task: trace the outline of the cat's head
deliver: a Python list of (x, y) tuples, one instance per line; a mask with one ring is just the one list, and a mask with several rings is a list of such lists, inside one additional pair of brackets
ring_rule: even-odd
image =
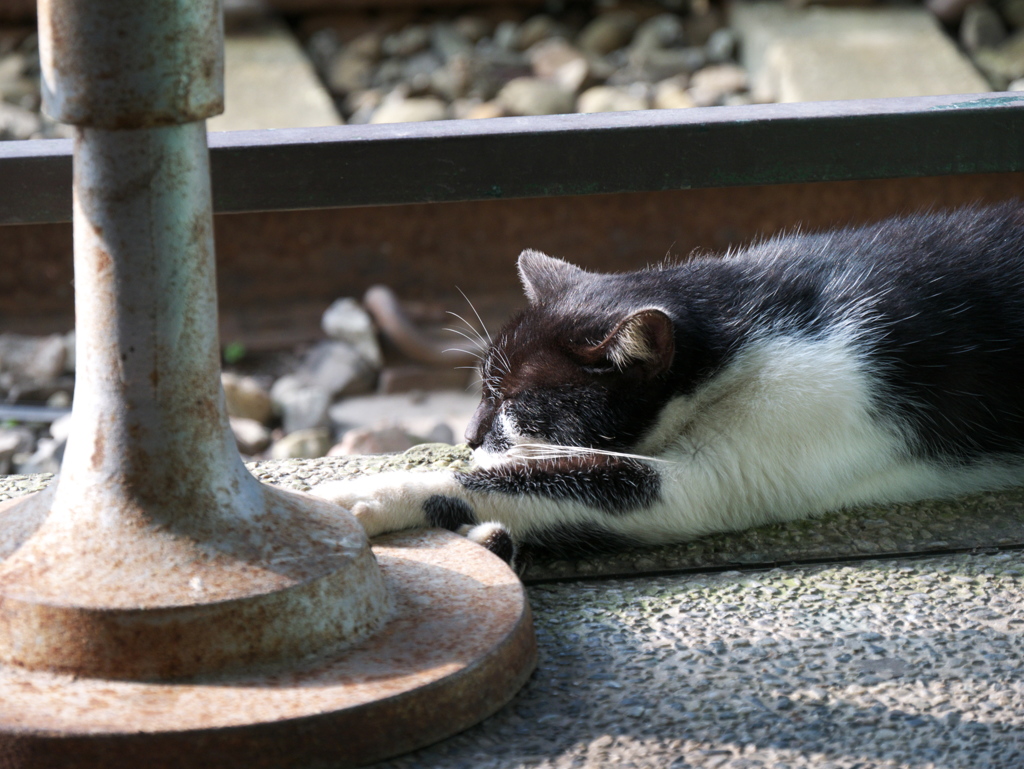
[(651, 424), (665, 398), (666, 380), (675, 355), (673, 321), (663, 309), (638, 303), (628, 290), (628, 276), (594, 274), (535, 251), (526, 251), (519, 257), (519, 273), (530, 305), (510, 320), (496, 337), (481, 363), (483, 397), (466, 432), (466, 441), (482, 455), (500, 454), (517, 445), (538, 444), (620, 451), (630, 449)]

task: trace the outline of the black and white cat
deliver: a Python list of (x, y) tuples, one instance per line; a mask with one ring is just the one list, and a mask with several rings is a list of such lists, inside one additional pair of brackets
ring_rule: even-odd
[(530, 305), (503, 328), (482, 360), (483, 397), (465, 437), (474, 451), (475, 468), (467, 472), (396, 472), (327, 483), (313, 491), (351, 509), (370, 535), (413, 527), (438, 526), (462, 531), (509, 560), (518, 545), (572, 553), (681, 540), (858, 505), (939, 497), (1024, 483), (1024, 205), (1014, 203), (893, 219), (868, 227), (774, 238), (740, 251), (622, 274), (594, 274), (531, 250), (520, 255), (518, 268)]

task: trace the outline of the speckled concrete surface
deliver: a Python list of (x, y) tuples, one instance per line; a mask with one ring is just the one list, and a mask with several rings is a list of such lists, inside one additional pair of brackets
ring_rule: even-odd
[[(481, 724), (438, 745), (380, 764), (389, 768), (549, 767), (794, 768), (1020, 769), (1024, 758), (1024, 551), (990, 552), (984, 548), (1024, 544), (1024, 492), (979, 494), (956, 502), (918, 504), (831, 514), (819, 519), (596, 561), (534, 564), (528, 575), (540, 650), (540, 665), (528, 684), (509, 706)], [(252, 471), (263, 480), (298, 489), (353, 472), (443, 466), (467, 461), (463, 451), (426, 447), (397, 457), (312, 460), (257, 464)], [(981, 552), (768, 568), (762, 564), (818, 558), (975, 547)], [(45, 477), (0, 477), (0, 499), (42, 487)], [(714, 568), (716, 572), (652, 576), (644, 571)], [(634, 573), (623, 579), (589, 579), (593, 574)], [(720, 570), (739, 563), (743, 570)]]
[(757, 571), (535, 585), (528, 590), (536, 619), (541, 661), (531, 681), (510, 705), (477, 727), (430, 748), (381, 764), (392, 769), (411, 767), (653, 767), (725, 769), (871, 767), (1017, 769), (1024, 765), (1024, 555), (1010, 552), (991, 555), (963, 555)]

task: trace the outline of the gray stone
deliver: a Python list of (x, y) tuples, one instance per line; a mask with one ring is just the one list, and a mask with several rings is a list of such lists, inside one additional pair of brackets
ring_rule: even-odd
[(447, 107), (443, 101), (434, 97), (414, 97), (405, 99), (386, 99), (374, 113), (370, 121), (375, 124), (386, 123), (398, 123), (442, 120), (447, 118)]
[(399, 84), (404, 74), (404, 60), (397, 58), (391, 58), (385, 60), (378, 65), (372, 77), (371, 86), (375, 89), (389, 90)]
[(208, 120), (207, 128), (212, 131), (289, 128), (337, 125), (343, 122), (328, 92), (321, 83), (304, 51), (290, 31), (280, 22), (267, 22), (260, 26), (250, 27), (225, 39), (225, 112)]
[(322, 71), (326, 71), (331, 62), (338, 54), (341, 49), (341, 44), (335, 29), (326, 27), (311, 34), (306, 41), (305, 49), (315, 66)]
[(567, 34), (565, 26), (546, 14), (538, 14), (528, 19), (519, 26), (515, 42), (515, 47), (525, 51), (540, 42), (558, 36), (563, 36)]
[(407, 26), (385, 38), (382, 44), (383, 53), (388, 56), (408, 57), (426, 49), (430, 43), (430, 30), (425, 26), (417, 24)]
[[(0, 97), (5, 101), (34, 112), (40, 108), (41, 98), (39, 87), (39, 81), (33, 77), (25, 77), (6, 81), (0, 81)], [(46, 133), (48, 126), (45, 116), (41, 116), (42, 132)]]
[(376, 68), (373, 60), (361, 55), (342, 52), (330, 64), (326, 71), (325, 77), (328, 86), (334, 93), (343, 94), (362, 91), (368, 88), (373, 81)]
[(653, 97), (653, 107), (660, 109), (672, 109), (689, 108), (697, 106), (688, 92), (689, 77), (685, 74), (674, 77), (663, 80), (655, 85)]
[(20, 80), (28, 71), (28, 60), (26, 54), (20, 51), (13, 51), (0, 58), (0, 83), (16, 80)]
[(7, 389), (17, 386), (37, 385), (52, 382), (64, 373), (67, 353), (64, 337), (56, 334), (45, 337), (36, 337), (8, 333), (0, 334), (0, 386)]
[(332, 303), (323, 314), (321, 320), (321, 328), (328, 337), (351, 345), (366, 360), (372, 365), (378, 368), (382, 365), (382, 357), (376, 334), (376, 328), (371, 318), (358, 301), (352, 298), (341, 298)]
[(431, 428), (423, 437), (427, 443), (438, 443), (442, 444), (455, 445), (458, 441), (452, 428), (449, 424), (443, 422), (439, 422)]
[(625, 85), (636, 80), (655, 82), (681, 74), (689, 74), (703, 67), (708, 62), (705, 50), (700, 47), (685, 47), (675, 49), (639, 51), (631, 53), (628, 66), (609, 79), (610, 83)]
[(221, 378), (225, 395), (227, 410), (230, 416), (254, 420), (265, 425), (273, 417), (273, 402), (269, 392), (257, 381), (251, 377), (242, 376), (228, 372), (223, 372)]
[(984, 3), (975, 3), (966, 7), (959, 29), (959, 40), (964, 49), (971, 53), (983, 48), (991, 48), (1000, 44), (1007, 38), (1007, 32), (1004, 24), (998, 13), (990, 6)]
[(497, 101), (507, 113), (514, 115), (530, 115), (563, 114), (574, 112), (574, 93), (558, 83), (527, 77), (518, 77), (509, 82), (498, 92)]
[(364, 124), (369, 123), (375, 110), (380, 106), (384, 96), (379, 89), (369, 89), (350, 93), (345, 99), (344, 106), (350, 124)]
[(518, 47), (518, 24), (510, 20), (505, 20), (498, 23), (494, 31), (493, 40), (494, 44), (500, 49), (511, 51)]
[(72, 393), (66, 390), (57, 390), (50, 395), (46, 401), (47, 407), (65, 409), (72, 407)]
[[(425, 51), (408, 58), (404, 64), (402, 78), (409, 95), (419, 96), (427, 92), (431, 85), (433, 75), (442, 68), (443, 64), (440, 58), (431, 51)], [(402, 121), (389, 121), (393, 122), (404, 122)]]
[(472, 43), (476, 43), (489, 35), (493, 32), (494, 25), (486, 19), (480, 16), (472, 15), (462, 15), (457, 18), (454, 23), (456, 30), (464, 37)]
[(59, 443), (66, 443), (73, 429), (73, 416), (70, 412), (59, 417), (50, 424), (49, 431), (51, 438)]
[(671, 13), (664, 13), (652, 17), (640, 24), (633, 36), (631, 49), (644, 51), (669, 48), (682, 45), (685, 39), (683, 22), (677, 14)]
[(1001, 90), (1005, 89), (1013, 81), (1024, 77), (1024, 30), (1013, 35), (1001, 45), (993, 48), (984, 48), (975, 52), (974, 60), (977, 65), (988, 78), (994, 88)]
[(404, 451), (412, 447), (417, 442), (400, 427), (393, 425), (375, 428), (355, 428), (348, 431), (344, 434), (341, 441), (329, 450), (328, 456), (345, 456), (350, 455), (395, 453)]
[(622, 10), (603, 12), (585, 26), (578, 36), (576, 42), (580, 49), (593, 54), (602, 55), (623, 47), (629, 43), (638, 24), (638, 18), (634, 12)]
[(527, 57), (534, 73), (539, 78), (550, 79), (554, 78), (561, 67), (568, 63), (581, 60), (586, 61), (584, 54), (577, 48), (563, 38), (551, 38), (537, 43), (527, 51)]
[(31, 430), (24, 428), (0, 428), (0, 475), (5, 475), (11, 472), (13, 459), (16, 454), (23, 454), (31, 450), (35, 442), (35, 437)]
[(36, 440), (36, 435), (34, 431), (28, 427), (24, 426), (8, 426), (4, 427), (0, 427), (0, 439), (2, 439), (3, 445), (7, 447), (13, 446), (13, 454), (22, 454), (31, 452), (34, 447)]
[(38, 76), (30, 72), (29, 58), (24, 52), (14, 51), (0, 58), (0, 95), (5, 101), (34, 112), (38, 108), (40, 99), (40, 89)]
[(539, 78), (551, 80), (567, 90), (575, 92), (593, 80), (593, 71), (591, 60), (578, 49), (562, 38), (550, 38), (535, 45), (527, 52), (534, 74)]
[(271, 431), (258, 421), (241, 417), (229, 417), (230, 426), (240, 453), (247, 456), (253, 456), (265, 450), (271, 443)]
[(717, 64), (705, 68), (693, 74), (690, 80), (689, 94), (697, 106), (711, 106), (719, 103), (728, 95), (744, 90), (748, 83), (746, 71), (740, 66), (733, 64)]
[(739, 92), (737, 93), (727, 94), (721, 98), (721, 106), (745, 106), (756, 103), (752, 94), (745, 92)]
[(704, 47), (707, 54), (708, 62), (721, 63), (732, 60), (735, 55), (737, 47), (737, 36), (735, 31), (729, 28), (721, 28), (712, 33)]
[(7, 102), (0, 102), (0, 139), (11, 140), (23, 140), (37, 137), (42, 129), (42, 121), (40, 117), (35, 111), (11, 104)]
[(571, 92), (577, 92), (594, 80), (589, 62), (585, 59), (577, 59), (566, 63), (556, 71), (552, 79), (558, 85)]
[(330, 340), (326, 340), (317, 343), (306, 353), (294, 374), (300, 382), (322, 388), (333, 398), (349, 394), (357, 394), (367, 392), (374, 387), (378, 366), (363, 356), (358, 348), (345, 342)]
[(441, 21), (433, 24), (431, 28), (431, 44), (434, 51), (445, 63), (455, 57), (467, 57), (473, 54), (473, 44), (452, 22)]
[(512, 79), (532, 75), (532, 70), (526, 56), (519, 52), (505, 50), (491, 46), (483, 46), (483, 50), (469, 62), (471, 77), (471, 83), (467, 96), (489, 100), (493, 99), (502, 87)]
[(490, 101), (482, 102), (478, 100), (474, 100), (467, 105), (464, 113), (456, 116), (466, 119), (486, 119), (507, 116), (504, 109), (497, 101)]
[(310, 384), (293, 374), (279, 378), (271, 388), (271, 396), (276, 410), (281, 416), (283, 429), (287, 434), (299, 430), (325, 426), (328, 421), (328, 410), (332, 400), (331, 395), (325, 388)]
[(61, 462), (67, 441), (59, 441), (52, 438), (39, 438), (35, 445), (34, 450), (29, 456), (16, 455), (13, 460), (18, 473), (24, 474), (55, 473), (59, 471)]
[(647, 98), (635, 88), (608, 86), (594, 86), (581, 94), (578, 98), (576, 108), (578, 113), (591, 113), (640, 110), (647, 109), (649, 105)]
[(435, 94), (450, 102), (463, 97), (468, 93), (473, 80), (473, 64), (471, 58), (458, 56), (453, 58), (431, 75), (430, 90)]
[(918, 7), (826, 8), (793, 9), (779, 3), (741, 2), (733, 4), (732, 25), (740, 35), (743, 63), (751, 74), (754, 94), (758, 101), (772, 100), (790, 102), (987, 92), (988, 86), (966, 57), (952, 43), (931, 14)]
[(375, 62), (381, 58), (383, 51), (383, 36), (378, 30), (368, 30), (349, 41), (344, 47), (344, 52), (348, 55), (358, 56)]
[(306, 429), (293, 432), (274, 442), (270, 449), (271, 457), (276, 460), (306, 458), (316, 458), (325, 456), (330, 447), (330, 440), (328, 431), (323, 429)]

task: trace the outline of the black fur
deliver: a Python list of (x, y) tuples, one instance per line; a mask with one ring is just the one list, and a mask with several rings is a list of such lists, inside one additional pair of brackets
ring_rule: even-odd
[[(484, 400), (469, 444), (496, 451), (509, 448), (499, 431), (487, 432), (501, 402), (512, 401), (526, 434), (551, 443), (628, 451), (655, 425), (664, 404), (673, 396), (694, 393), (752, 340), (767, 333), (815, 336), (833, 329), (838, 321), (858, 312), (871, 317), (863, 325), (863, 349), (879, 382), (879, 415), (905, 424), (913, 434), (913, 451), (922, 458), (958, 463), (993, 454), (1024, 452), (1024, 232), (1024, 211), (1018, 202), (896, 219), (869, 226), (813, 235), (795, 234), (769, 240), (729, 258), (700, 258), (681, 264), (625, 274), (603, 275), (578, 271), (570, 283), (540, 286), (533, 304), (503, 328), (484, 364)], [(646, 306), (666, 307), (673, 319), (676, 353), (669, 370), (647, 379), (639, 370), (595, 367), (582, 351), (602, 340), (627, 313)], [(586, 493), (586, 483), (557, 483), (545, 469), (537, 481), (524, 478), (481, 480), (482, 486), (548, 494)]]
[(574, 500), (612, 515), (626, 514), (647, 507), (658, 497), (660, 486), (659, 476), (652, 468), (639, 462), (626, 459), (602, 457), (587, 457), (544, 461), (528, 465), (514, 464), (489, 469), (457, 474), (457, 478), (463, 487), (470, 491), (522, 496), (540, 496), (556, 500)]
[(454, 531), (465, 525), (474, 525), (478, 522), (471, 507), (464, 501), (458, 498), (444, 495), (434, 495), (427, 498), (423, 503), (423, 509), (426, 520), (429, 526)]
[(496, 528), (484, 539), (478, 543), (490, 551), (509, 564), (513, 564), (517, 556), (517, 549), (510, 534), (504, 528)]

